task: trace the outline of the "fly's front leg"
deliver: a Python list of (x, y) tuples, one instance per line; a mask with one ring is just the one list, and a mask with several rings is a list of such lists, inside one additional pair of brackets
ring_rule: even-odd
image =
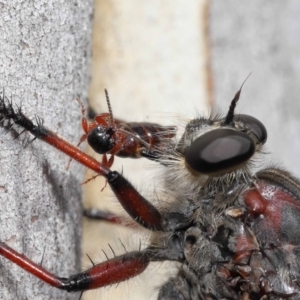
[(126, 211), (132, 218), (143, 226), (149, 229), (154, 230), (162, 230), (162, 217), (158, 210), (137, 191), (122, 175), (115, 171), (111, 171), (106, 177), (111, 188), (120, 203)]
[(87, 167), (93, 170), (104, 177), (105, 177), (109, 185), (120, 203), (129, 215), (136, 221), (146, 228), (154, 230), (161, 230), (162, 217), (158, 210), (135, 189), (122, 175), (115, 171), (112, 171), (99, 162), (78, 149), (54, 133), (39, 125), (38, 132), (38, 137), (76, 160)]
[(28, 259), (28, 258), (12, 249), (4, 243), (0, 242), (0, 255), (6, 258), (36, 277), (48, 284), (56, 288), (70, 292), (83, 291), (94, 289), (121, 282), (130, 278), (138, 275), (146, 269), (150, 261), (147, 254), (143, 252), (131, 252), (121, 256), (119, 256), (102, 263), (94, 265), (89, 269), (81, 273), (76, 274), (67, 278), (61, 278), (49, 272), (39, 265)]
[(0, 98), (0, 116), (13, 122), (31, 133), (36, 138), (45, 142), (59, 150), (88, 168), (103, 176), (107, 181), (120, 203), (126, 211), (133, 219), (146, 228), (153, 230), (162, 230), (162, 217), (159, 211), (136, 190), (122, 175), (115, 171), (112, 171), (101, 163), (99, 162), (68, 142), (58, 135), (44, 127), (41, 121), (37, 117), (37, 126), (27, 117), (22, 112), (19, 108), (16, 112), (9, 103), (7, 106), (4, 98)]

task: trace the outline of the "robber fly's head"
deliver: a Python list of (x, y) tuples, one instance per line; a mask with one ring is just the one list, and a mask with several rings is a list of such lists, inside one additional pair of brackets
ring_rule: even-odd
[(219, 176), (236, 170), (242, 168), (261, 147), (266, 142), (267, 136), (267, 132), (265, 126), (258, 120), (252, 116), (241, 114), (234, 114), (234, 109), (239, 98), (241, 88), (236, 94), (232, 101), (226, 117), (222, 118), (213, 118), (207, 119), (203, 118), (195, 119), (189, 122), (186, 127), (185, 132), (178, 146), (177, 151), (183, 155), (187, 168), (195, 175), (199, 174), (211, 176)]

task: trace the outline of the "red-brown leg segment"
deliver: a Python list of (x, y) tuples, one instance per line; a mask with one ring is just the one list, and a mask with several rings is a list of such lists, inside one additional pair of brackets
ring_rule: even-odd
[(55, 287), (60, 288), (61, 288), (62, 285), (61, 280), (35, 263), (31, 261), (27, 258), (24, 255), (20, 254), (8, 246), (4, 243), (0, 242), (0, 255), (4, 257), (5, 257), (19, 266), (30, 273), (39, 278), (48, 284)]
[[(106, 177), (111, 188), (117, 198), (129, 215), (136, 221), (145, 227), (149, 229), (156, 230), (161, 230), (162, 219), (161, 215), (156, 208), (137, 192), (135, 188), (121, 175), (115, 171), (111, 171)], [(129, 200), (130, 198), (130, 204)]]
[(132, 218), (146, 228), (154, 230), (161, 230), (161, 222), (162, 220), (161, 215), (155, 207), (142, 196), (139, 193), (123, 176), (116, 171), (112, 171), (97, 161), (69, 143), (54, 133), (48, 130), (40, 125), (39, 127), (41, 133), (37, 137), (58, 149), (87, 167), (93, 170), (106, 178), (108, 183), (122, 206)]
[(114, 258), (105, 262), (96, 265), (84, 272), (76, 274), (67, 278), (61, 278), (49, 272), (40, 266), (33, 262), (23, 255), (17, 252), (5, 244), (0, 242), (0, 255), (5, 257), (36, 277), (48, 284), (59, 289), (65, 290), (69, 292), (83, 291), (97, 288), (121, 282), (138, 275), (146, 269), (149, 263), (149, 259), (144, 252), (133, 252), (120, 256)]
[(69, 143), (59, 136), (44, 127), (39, 119), (37, 117), (37, 125), (36, 125), (22, 113), (20, 109), (16, 112), (12, 109), (11, 104), (6, 105), (3, 98), (0, 98), (0, 113), (3, 117), (13, 121), (20, 126), (32, 133), (35, 137), (44, 141), (51, 145), (88, 168), (105, 177), (108, 183), (114, 192), (120, 203), (132, 218), (146, 228), (154, 230), (161, 230), (162, 218), (158, 210), (148, 201), (142, 196), (138, 192), (122, 175), (115, 171), (112, 171), (96, 160)]

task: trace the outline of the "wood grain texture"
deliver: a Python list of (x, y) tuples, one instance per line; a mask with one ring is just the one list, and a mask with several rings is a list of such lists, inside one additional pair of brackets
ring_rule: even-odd
[[(76, 100), (77, 95), (84, 101), (86, 99), (89, 80), (91, 28), (93, 8), (92, 1), (16, 1), (0, 2), (0, 42), (1, 46), (0, 57), (0, 87), (5, 89), (5, 94), (12, 99), (14, 105), (21, 105), (25, 114), (34, 120), (36, 114), (44, 120), (44, 124), (70, 141), (76, 143), (80, 135), (80, 109)], [(0, 128), (1, 143), (0, 160), (0, 224), (1, 228), (0, 239), (38, 263), (43, 259), (42, 265), (51, 272), (63, 277), (67, 277), (80, 270), (81, 210), (81, 189), (79, 183), (83, 177), (84, 169), (72, 164), (70, 171), (66, 171), (68, 159), (51, 147), (39, 141), (34, 142), (25, 148), (24, 144), (29, 135), (25, 133), (15, 140), (14, 129), (8, 131)], [(4, 259), (0, 258), (0, 299), (78, 299), (78, 295), (71, 295), (48, 286)]]

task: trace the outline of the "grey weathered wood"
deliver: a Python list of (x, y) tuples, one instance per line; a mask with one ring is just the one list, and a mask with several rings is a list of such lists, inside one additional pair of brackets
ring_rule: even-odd
[[(77, 95), (84, 100), (87, 95), (89, 76), (91, 29), (93, 1), (19, 1), (15, 0), (0, 3), (0, 87), (5, 89), (6, 96), (12, 97), (14, 104), (21, 104), (25, 114), (33, 118), (37, 115), (44, 119), (44, 124), (70, 141), (76, 144), (81, 134), (80, 121), (80, 109), (76, 99)], [(0, 239), (38, 263), (43, 259), (42, 265), (50, 271), (62, 277), (66, 277), (80, 270), (81, 208), (81, 191), (79, 183), (83, 177), (84, 169), (73, 163), (69, 171), (66, 171), (67, 157), (40, 141), (35, 141), (24, 149), (24, 140), (30, 136), (25, 133), (15, 141), (12, 133), (0, 127)], [(0, 256), (0, 299), (78, 299), (78, 294), (71, 295), (48, 286)]]
[(300, 103), (299, 99), (300, 89), (300, 43), (299, 34), (300, 2), (291, 0), (285, 1), (245, 1), (231, 0), (227, 1), (210, 1), (210, 26), (212, 75), (214, 83), (215, 100), (223, 112), (232, 97), (248, 74), (253, 73), (244, 86), (237, 112), (255, 116), (265, 124), (269, 135), (266, 150), (271, 153), (264, 158), (280, 164), (290, 170), (298, 176), (300, 175), (300, 162), (299, 158), (300, 146)]

